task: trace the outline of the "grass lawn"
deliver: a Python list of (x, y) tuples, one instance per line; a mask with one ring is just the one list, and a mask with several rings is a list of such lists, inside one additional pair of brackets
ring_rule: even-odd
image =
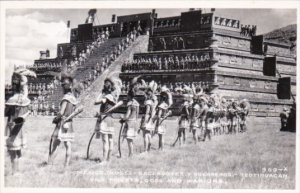
[(93, 131), (96, 119), (74, 119), (74, 126), (76, 133), (76, 139), (72, 147), (72, 159), (70, 167), (64, 172), (63, 167), (65, 150), (63, 144), (59, 149), (59, 153), (55, 160), (54, 165), (44, 167), (40, 164), (47, 160), (49, 140), (54, 127), (51, 117), (29, 117), (25, 126), (27, 134), (28, 147), (23, 150), (23, 156), (20, 160), (20, 173), (15, 176), (10, 175), (11, 168), (8, 154), (5, 155), (5, 187), (67, 187), (98, 188), (107, 187), (116, 188), (120, 187), (143, 188), (239, 188), (244, 189), (249, 188), (272, 189), (295, 189), (295, 151), (296, 137), (295, 133), (283, 132), (269, 124), (263, 124), (264, 121), (250, 120), (248, 132), (242, 134), (213, 136), (211, 141), (202, 142), (197, 144), (192, 143), (192, 133), (187, 133), (187, 141), (185, 146), (179, 147), (170, 147), (176, 138), (177, 124), (176, 120), (166, 120), (168, 128), (165, 140), (165, 151), (157, 151), (158, 144), (157, 135), (153, 140), (152, 151), (148, 154), (141, 154), (143, 147), (143, 141), (141, 133), (135, 140), (135, 155), (131, 158), (127, 158), (126, 152), (127, 146), (126, 141), (122, 144), (123, 150), (123, 157), (118, 159), (117, 146), (117, 138), (120, 125), (116, 120), (115, 145), (111, 162), (106, 165), (100, 164), (93, 160), (102, 157), (102, 147), (100, 139), (94, 139), (91, 148), (91, 160), (86, 160), (86, 150), (89, 139)]

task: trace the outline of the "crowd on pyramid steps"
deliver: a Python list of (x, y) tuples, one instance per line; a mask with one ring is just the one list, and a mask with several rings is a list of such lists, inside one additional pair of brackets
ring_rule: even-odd
[[(30, 115), (37, 116), (53, 116), (57, 114), (58, 108), (57, 104), (48, 101), (48, 100), (52, 94), (53, 96), (54, 90), (61, 84), (56, 76), (50, 82), (46, 83), (29, 83), (28, 90), (29, 95), (35, 95), (29, 106)], [(101, 58), (91, 69), (86, 75), (83, 79), (75, 81), (74, 94), (77, 97), (93, 83), (104, 71), (106, 69), (110, 66), (112, 62), (116, 60), (118, 56), (130, 46), (136, 39), (138, 34), (132, 35), (135, 33), (130, 32), (125, 39), (122, 39), (118, 45), (114, 46), (111, 53)], [(56, 68), (57, 66), (61, 70), (63, 66), (67, 66), (68, 70), (75, 70), (81, 67), (85, 68), (84, 64), (86, 61), (95, 50), (96, 49), (109, 38), (109, 33), (104, 33), (107, 35), (103, 37), (99, 36), (92, 44), (86, 46), (86, 50), (82, 50), (79, 55), (79, 61), (75, 55), (73, 59), (55, 63), (37, 63), (34, 67), (30, 66), (18, 66), (19, 69), (26, 68), (32, 70), (36, 70), (36, 68), (42, 68), (46, 71), (50, 71), (53, 70), (52, 66)], [(7, 91), (11, 90), (11, 85), (6, 85)]]
[[(137, 36), (137, 34), (133, 35), (131, 35), (135, 33), (131, 32), (127, 35), (127, 39), (123, 39), (117, 45), (113, 47), (111, 52), (97, 61), (96, 60), (96, 64), (91, 67), (91, 69), (86, 75), (83, 79), (79, 80), (76, 83), (77, 86), (74, 90), (76, 97), (78, 97), (82, 91), (88, 88), (116, 59), (136, 40)], [(69, 67), (70, 70), (75, 69), (71, 67), (73, 66)]]
[(84, 49), (78, 50), (77, 49), (76, 45), (72, 46), (71, 50), (71, 54), (72, 58), (64, 60), (64, 55), (65, 55), (62, 47), (61, 46), (59, 47), (58, 56), (57, 56), (59, 60), (55, 61), (51, 61), (47, 62), (43, 61), (37, 62), (33, 65), (28, 65), (26, 66), (27, 68), (35, 71), (39, 69), (46, 70), (44, 71), (50, 70), (54, 70), (56, 69), (61, 70), (62, 66), (66, 63), (68, 67), (72, 67), (76, 66), (78, 67), (84, 65), (84, 64), (95, 50), (101, 46), (109, 37), (109, 33), (108, 36), (102, 37), (99, 36), (96, 40), (86, 46)]
[(184, 70), (192, 70), (209, 68), (211, 65), (211, 57), (209, 53), (205, 53), (198, 56), (197, 54), (193, 54), (190, 56), (179, 56), (181, 57), (176, 56), (154, 57), (142, 57), (135, 59), (131, 63), (127, 61), (125, 61), (122, 65), (121, 71), (124, 72), (134, 72), (153, 71), (155, 70), (162, 71), (179, 70), (177, 71)]
[[(84, 65), (85, 63), (89, 58), (95, 51), (97, 49), (106, 41), (107, 41), (110, 36), (109, 32), (108, 31), (102, 34), (106, 34), (104, 35), (98, 35), (98, 37), (91, 43), (87, 45), (84, 49), (78, 50), (75, 44), (71, 49), (71, 54), (72, 58), (71, 59), (63, 60), (64, 56), (65, 55), (62, 47), (61, 46), (59, 47), (58, 56), (57, 56), (59, 60), (55, 61), (48, 61), (50, 62), (44, 61), (36, 62), (35, 64), (31, 65), (26, 65), (26, 68), (36, 71), (36, 70), (41, 69), (46, 71), (49, 70), (54, 70), (56, 69), (61, 70), (62, 67), (66, 62), (68, 67), (80, 67)], [(139, 34), (132, 31), (132, 32), (128, 33), (126, 37), (119, 42), (106, 57), (105, 60), (107, 64), (110, 60), (115, 60), (122, 52), (123, 51), (130, 46), (132, 42), (136, 39)]]

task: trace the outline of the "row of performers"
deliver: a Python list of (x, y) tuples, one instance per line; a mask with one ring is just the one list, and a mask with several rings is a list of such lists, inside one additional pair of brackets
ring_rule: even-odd
[(164, 57), (162, 60), (162, 57), (144, 59), (146, 58), (135, 59), (132, 63), (126, 62), (123, 63), (121, 69), (122, 72), (140, 71), (155, 70), (178, 70), (183, 69), (181, 70), (190, 69), (198, 69), (210, 67), (211, 63), (211, 58), (209, 54), (201, 55), (198, 59), (198, 55), (192, 55), (192, 57), (188, 56), (183, 57), (182, 55), (179, 60), (179, 56), (172, 57), (174, 56)]
[[(129, 152), (130, 157), (133, 153), (133, 141), (137, 134), (137, 130), (142, 131), (144, 138), (144, 147), (146, 152), (150, 151), (152, 137), (157, 134), (159, 138), (158, 146), (161, 151), (164, 147), (164, 137), (166, 133), (166, 125), (164, 121), (171, 113), (169, 109), (173, 103), (171, 91), (165, 87), (161, 89), (159, 102), (154, 93), (158, 85), (152, 80), (145, 92), (145, 102), (146, 110), (140, 124), (138, 121), (140, 103), (136, 99), (137, 87), (140, 77), (134, 77), (131, 82), (127, 102), (127, 111), (124, 117), (119, 121), (122, 125), (119, 137), (126, 139), (128, 144)], [(26, 146), (26, 142), (23, 130), (23, 125), (28, 114), (28, 107), (30, 103), (26, 91), (27, 87), (23, 77), (33, 74), (27, 69), (22, 70), (14, 72), (12, 79), (12, 83), (15, 93), (6, 103), (5, 115), (8, 117), (6, 131), (6, 142), (9, 154), (11, 156), (12, 168), (13, 173), (18, 170), (18, 161), (21, 156), (21, 149)], [(74, 73), (64, 69), (61, 74), (61, 85), (63, 88), (64, 96), (60, 104), (60, 109), (53, 121), (56, 126), (51, 138), (49, 150), (49, 158), (46, 164), (51, 164), (57, 152), (57, 147), (63, 142), (66, 149), (65, 167), (69, 165), (71, 157), (71, 146), (74, 139), (74, 132), (72, 119), (84, 110), (78, 102), (73, 93), (73, 82)], [(104, 87), (101, 93), (96, 99), (95, 104), (100, 106), (94, 134), (98, 138), (102, 137), (103, 145), (103, 162), (105, 163), (110, 160), (112, 154), (115, 129), (112, 118), (109, 114), (122, 105), (123, 101), (118, 101), (121, 90), (122, 83), (120, 79), (109, 75), (104, 81)], [(179, 123), (178, 137), (175, 144), (178, 140), (181, 145), (185, 138), (185, 133), (186, 129), (190, 129), (193, 133), (193, 137), (196, 143), (198, 130), (203, 129), (205, 137), (209, 137), (213, 127), (216, 114), (212, 107), (217, 103), (217, 97), (211, 97), (213, 103), (207, 100), (207, 96), (195, 89), (192, 103), (189, 97), (185, 96), (185, 100), (181, 112)], [(233, 103), (228, 108), (229, 116), (231, 120), (231, 128), (235, 131), (238, 111), (237, 103)], [(121, 156), (120, 147), (119, 152)]]

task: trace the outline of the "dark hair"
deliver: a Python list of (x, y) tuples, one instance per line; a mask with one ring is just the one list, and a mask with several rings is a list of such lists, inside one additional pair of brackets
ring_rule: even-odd
[[(17, 93), (20, 93), (21, 91), (21, 78), (19, 74), (14, 73), (11, 80), (12, 83), (11, 83), (13, 91)], [(16, 79), (18, 79), (18, 82), (16, 82)]]
[(147, 93), (149, 92), (154, 93), (152, 89), (148, 88), (146, 89), (146, 93)]
[(115, 90), (115, 87), (113, 86), (113, 82), (107, 79), (103, 82), (110, 82), (111, 86), (110, 88), (105, 87), (105, 83), (102, 90), (102, 93), (104, 93), (108, 94)]
[(130, 89), (128, 93), (128, 96), (133, 97), (137, 96), (136, 95), (136, 92), (134, 88), (132, 89)]
[[(73, 82), (73, 79), (69, 77), (65, 77), (61, 80), (64, 93), (65, 94), (69, 92), (70, 92), (74, 91), (72, 89)], [(66, 80), (70, 81), (66, 83), (63, 81), (66, 81)], [(67, 86), (69, 87), (66, 87)]]

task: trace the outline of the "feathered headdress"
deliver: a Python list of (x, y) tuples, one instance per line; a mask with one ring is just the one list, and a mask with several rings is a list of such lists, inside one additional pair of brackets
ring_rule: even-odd
[(35, 72), (32, 71), (27, 69), (16, 69), (14, 72), (12, 78), (12, 82), (15, 76), (16, 76), (20, 78), (20, 82), (18, 86), (20, 90), (11, 97), (10, 97), (6, 103), (6, 105), (25, 106), (26, 106), (30, 104), (30, 100), (28, 98), (28, 81), (27, 76), (36, 78), (36, 76)]
[(214, 106), (219, 107), (220, 107), (221, 101), (221, 96), (220, 96), (217, 94), (212, 94), (211, 96), (211, 100)]
[(238, 105), (238, 104), (237, 100), (236, 100), (232, 98), (230, 101), (230, 105), (232, 106), (233, 104)]
[(202, 97), (204, 93), (202, 87), (198, 87), (196, 88), (193, 83), (191, 90), (192, 90), (193, 98), (196, 100), (200, 100), (200, 97)]
[(147, 82), (146, 84), (145, 80), (141, 79), (140, 81), (142, 85), (140, 86), (144, 89), (147, 89), (148, 87)]
[(161, 94), (166, 94), (167, 98), (168, 107), (169, 105), (170, 107), (173, 103), (172, 95), (169, 89), (164, 85), (161, 89)]
[(130, 86), (131, 88), (136, 86), (139, 82), (141, 79), (140, 80), (141, 76), (141, 75), (134, 77), (130, 82)]
[(244, 109), (250, 109), (250, 104), (248, 100), (247, 99), (243, 99), (239, 102), (239, 106)]
[(203, 102), (208, 103), (208, 101), (206, 97), (202, 96), (203, 97), (199, 97), (200, 102), (201, 101), (205, 101)]
[(198, 96), (198, 100), (201, 101), (203, 101), (207, 104), (209, 100), (210, 96), (209, 98), (209, 95), (203, 93), (201, 94), (196, 95)]
[(184, 94), (192, 94), (193, 90), (192, 92), (192, 88), (188, 87), (190, 86), (184, 85), (183, 90)]
[(139, 82), (143, 84), (147, 84), (144, 82), (142, 82), (144, 81), (140, 79), (141, 75), (135, 77), (130, 81), (129, 90), (128, 94), (135, 96), (137, 92), (138, 92), (140, 88), (139, 89), (138, 84)]
[(114, 72), (108, 75), (107, 76), (104, 81), (104, 82), (107, 81), (111, 82), (112, 86), (113, 86), (113, 90), (112, 92), (105, 95), (104, 97), (110, 101), (114, 103), (118, 103), (117, 102), (119, 98), (120, 92), (121, 94), (122, 83), (121, 79), (115, 75), (119, 72)]
[(76, 68), (68, 68), (66, 63), (64, 63), (62, 67), (62, 69), (60, 75), (60, 80), (62, 81), (67, 78), (71, 80), (72, 82), (75, 76)]
[(161, 93), (169, 93), (170, 91), (165, 85), (161, 87)]
[(182, 94), (184, 100), (190, 100), (191, 99), (191, 95), (187, 94)]
[(186, 85), (185, 84), (182, 90), (183, 95), (182, 93), (182, 95), (184, 100), (189, 100), (190, 102), (193, 98), (193, 92), (192, 88)]
[(158, 86), (158, 85), (153, 79), (149, 84), (148, 89), (150, 89), (153, 93), (157, 90)]
[(21, 77), (24, 76), (26, 77), (27, 76), (36, 78), (36, 73), (28, 69), (20, 68), (22, 69), (17, 69), (13, 72), (16, 74), (20, 75)]
[(175, 90), (175, 92), (183, 92), (183, 89), (180, 87), (176, 87)]
[(14, 76), (20, 77), (20, 86), (23, 88), (20, 88), (26, 93), (22, 93), (26, 95), (27, 98), (28, 90), (23, 90), (25, 88), (24, 86), (28, 84), (28, 81), (27, 76), (30, 77), (36, 78), (36, 73), (30, 70), (23, 68), (21, 69), (16, 69), (13, 74), (12, 77), (12, 81), (14, 78)]

